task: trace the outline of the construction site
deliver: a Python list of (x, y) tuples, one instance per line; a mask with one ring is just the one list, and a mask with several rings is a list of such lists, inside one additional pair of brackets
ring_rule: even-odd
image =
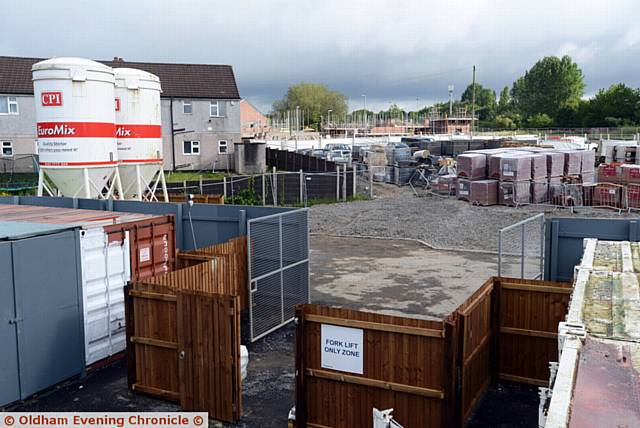
[[(640, 325), (640, 131), (633, 123), (606, 119), (616, 127), (552, 129), (549, 115), (512, 113), (524, 103), (506, 102), (522, 93), (524, 78), (500, 93), (477, 85), (475, 64), (471, 83), (457, 101), (449, 84), (449, 103), (437, 102), (409, 113), (396, 105), (373, 114), (363, 93), (355, 109), (342, 94), (305, 81), (292, 86), (267, 117), (239, 93), (233, 66), (220, 64), (99, 60), (66, 56), (45, 58), (0, 56), (0, 345), (0, 427), (82, 427), (359, 428), (567, 428), (640, 427), (639, 361)], [(504, 122), (514, 116), (525, 128), (481, 131), (480, 123)], [(567, 108), (587, 109), (590, 101), (577, 99)], [(314, 103), (297, 102), (313, 88)]]

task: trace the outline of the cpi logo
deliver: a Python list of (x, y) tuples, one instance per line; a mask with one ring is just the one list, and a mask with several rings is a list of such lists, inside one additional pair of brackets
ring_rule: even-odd
[(51, 106), (62, 106), (62, 92), (41, 92), (41, 100), (42, 106), (48, 107)]

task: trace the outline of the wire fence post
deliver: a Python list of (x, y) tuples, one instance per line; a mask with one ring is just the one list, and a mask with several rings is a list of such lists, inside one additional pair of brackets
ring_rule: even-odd
[(304, 176), (303, 171), (301, 168), (299, 171), (299, 202), (301, 206), (303, 203), (303, 194)]
[(203, 180), (201, 175), (199, 178), (199, 188), (200, 194), (204, 194), (203, 187)]
[(352, 185), (352, 196), (355, 198), (357, 190), (356, 186), (357, 176), (357, 164), (353, 164), (352, 167), (353, 174)]
[(525, 249), (526, 245), (525, 238), (525, 223), (522, 223), (521, 230), (521, 273), (520, 278), (523, 279), (526, 277), (524, 275), (525, 271)]
[(343, 181), (342, 185), (343, 201), (346, 201), (347, 197), (347, 165), (344, 165), (343, 170)]
[(226, 176), (224, 176), (223, 179), (223, 195), (226, 201), (227, 195), (227, 189), (226, 180)]
[(372, 167), (370, 166), (368, 167), (369, 183), (369, 198), (372, 199), (373, 199), (374, 194), (373, 189), (373, 174)]
[(338, 164), (336, 167), (336, 201), (340, 201), (340, 167)]
[(276, 167), (273, 167), (272, 178), (273, 176), (272, 188), (273, 196), (274, 206), (277, 206), (277, 178)]
[(262, 200), (263, 206), (266, 206), (266, 174), (264, 173), (263, 172), (261, 180), (262, 194)]
[(501, 229), (498, 234), (498, 261), (497, 276), (500, 277), (501, 275), (502, 253), (502, 235), (503, 231)]

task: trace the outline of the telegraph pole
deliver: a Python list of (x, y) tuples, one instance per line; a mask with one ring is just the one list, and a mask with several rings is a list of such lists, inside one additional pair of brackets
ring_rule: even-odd
[(471, 132), (471, 136), (472, 138), (474, 133), (475, 127), (475, 89), (476, 91), (475, 83), (476, 71), (476, 67), (474, 64), (473, 68), (472, 85), (472, 113)]

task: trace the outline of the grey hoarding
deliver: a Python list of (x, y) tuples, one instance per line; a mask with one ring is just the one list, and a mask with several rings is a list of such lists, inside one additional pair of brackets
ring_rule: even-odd
[(583, 250), (583, 238), (591, 238), (619, 241), (625, 240), (632, 241), (640, 241), (640, 233), (638, 225), (639, 219), (602, 219), (580, 218), (554, 218), (546, 220), (545, 237), (545, 279), (553, 281), (570, 281), (573, 276), (573, 268), (580, 260)]

